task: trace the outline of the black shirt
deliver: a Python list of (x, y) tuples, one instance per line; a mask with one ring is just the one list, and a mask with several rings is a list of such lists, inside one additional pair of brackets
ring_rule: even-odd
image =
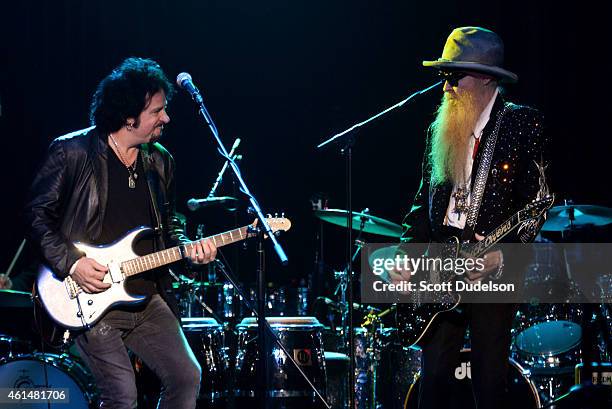
[[(123, 237), (130, 231), (140, 226), (153, 226), (153, 217), (150, 194), (148, 188), (140, 153), (137, 157), (135, 174), (137, 175), (134, 190), (128, 186), (129, 171), (109, 146), (108, 175), (108, 200), (101, 235), (97, 244), (106, 244), (111, 243)], [(155, 283), (158, 270), (152, 270), (129, 278), (126, 282), (126, 290), (131, 293), (145, 295), (152, 295), (158, 292)], [(135, 243), (133, 249), (136, 254), (141, 255), (151, 254), (154, 250), (153, 237), (145, 237)]]

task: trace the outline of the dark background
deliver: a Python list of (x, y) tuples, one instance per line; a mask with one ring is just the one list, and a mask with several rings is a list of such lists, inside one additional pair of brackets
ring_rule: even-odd
[[(316, 192), (327, 193), (331, 208), (345, 208), (344, 163), (335, 146), (318, 152), (314, 148), (321, 140), (435, 82), (434, 74), (421, 66), (421, 60), (439, 58), (448, 33), (456, 26), (477, 25), (495, 30), (506, 42), (506, 67), (520, 76), (519, 84), (507, 88), (508, 99), (541, 109), (545, 113), (555, 159), (550, 169), (557, 198), (612, 207), (610, 188), (609, 121), (612, 105), (610, 98), (606, 11), (595, 9), (588, 1), (570, 5), (533, 1), (416, 2), (402, 1), (163, 1), (26, 1), (3, 4), (0, 94), (2, 113), (0, 117), (3, 233), (0, 240), (0, 272), (7, 267), (22, 238), (22, 208), (28, 186), (52, 138), (88, 126), (89, 100), (97, 83), (127, 56), (149, 57), (158, 61), (172, 80), (181, 71), (189, 71), (201, 90), (228, 149), (235, 137), (241, 137), (242, 168), (246, 180), (266, 212), (285, 212), (294, 226), (282, 239), (290, 259), (290, 266), (282, 270), (268, 250), (269, 279), (286, 284), (314, 272), (315, 233), (319, 226), (312, 214), (309, 199)], [(441, 97), (441, 87), (358, 133), (354, 159), (354, 209), (369, 208), (372, 214), (400, 223), (418, 186), (420, 163), (424, 147), (424, 132)], [(188, 214), (190, 229), (203, 222), (211, 234), (234, 225), (234, 216), (221, 210), (188, 213), (185, 203), (188, 198), (206, 196), (221, 164), (209, 132), (198, 117), (190, 99), (181, 90), (170, 105), (171, 122), (162, 142), (174, 155), (178, 164), (177, 187), (179, 210)], [(328, 267), (339, 268), (345, 253), (343, 229), (326, 224), (324, 250)], [(240, 278), (251, 282), (255, 265), (249, 256), (240, 256)], [(232, 194), (229, 173), (219, 194)], [(387, 241), (383, 237), (367, 236), (368, 241)], [(239, 245), (227, 254), (235, 259)], [(249, 219), (241, 213), (240, 222)]]

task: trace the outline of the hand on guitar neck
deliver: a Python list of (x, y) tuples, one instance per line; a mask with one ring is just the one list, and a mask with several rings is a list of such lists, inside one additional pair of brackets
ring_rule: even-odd
[[(503, 265), (503, 255), (501, 250), (497, 250), (486, 253), (482, 258), (484, 259), (484, 269), (475, 269), (466, 271), (465, 280), (470, 283), (473, 283), (484, 280), (487, 277), (493, 273), (497, 273)], [(482, 241), (485, 237), (475, 233), (476, 240)]]
[(192, 250), (189, 256), (192, 263), (197, 264), (207, 264), (212, 261), (215, 260), (217, 252), (217, 248), (211, 240), (207, 239), (203, 239), (196, 242), (196, 246)]
[[(99, 293), (104, 291), (112, 285), (103, 281), (108, 271), (108, 267), (101, 264), (92, 258), (83, 257), (76, 262), (75, 270), (71, 275), (72, 279), (87, 293)], [(203, 239), (195, 243), (189, 255), (190, 261), (195, 264), (206, 264), (212, 261), (216, 258), (217, 248), (211, 240), (207, 239)]]

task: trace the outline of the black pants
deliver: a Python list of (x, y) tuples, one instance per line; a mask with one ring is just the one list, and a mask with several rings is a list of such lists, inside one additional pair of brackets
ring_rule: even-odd
[(126, 347), (142, 359), (153, 371), (161, 381), (162, 388), (158, 405), (158, 409), (186, 409), (195, 408), (200, 385), (201, 369), (199, 364), (190, 348), (178, 322), (168, 306), (159, 295), (154, 295), (145, 308), (133, 307), (134, 311), (112, 310), (89, 331), (79, 336), (76, 341), (81, 356), (92, 371), (101, 395), (101, 408), (118, 409), (136, 408), (137, 394), (134, 371)]
[(511, 326), (516, 308), (513, 304), (470, 304), (462, 306), (463, 311), (461, 315), (455, 312), (444, 313), (439, 316), (424, 342), (419, 409), (448, 409), (453, 398), (448, 391), (456, 368), (460, 361), (460, 351), (463, 345), (466, 327), (470, 326), (471, 348), (471, 373), (473, 390), (478, 409), (500, 409), (505, 407), (507, 386), (507, 374), (509, 366), (509, 352), (511, 340)]

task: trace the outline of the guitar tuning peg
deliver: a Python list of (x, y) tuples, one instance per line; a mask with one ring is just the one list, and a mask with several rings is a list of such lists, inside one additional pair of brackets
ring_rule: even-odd
[(283, 211), (281, 214), (282, 219), (283, 218), (285, 218), (285, 214)]
[(267, 215), (267, 218), (271, 218), (272, 216), (269, 212)]
[(274, 215), (275, 215), (275, 218), (278, 218), (278, 214), (276, 211)]

